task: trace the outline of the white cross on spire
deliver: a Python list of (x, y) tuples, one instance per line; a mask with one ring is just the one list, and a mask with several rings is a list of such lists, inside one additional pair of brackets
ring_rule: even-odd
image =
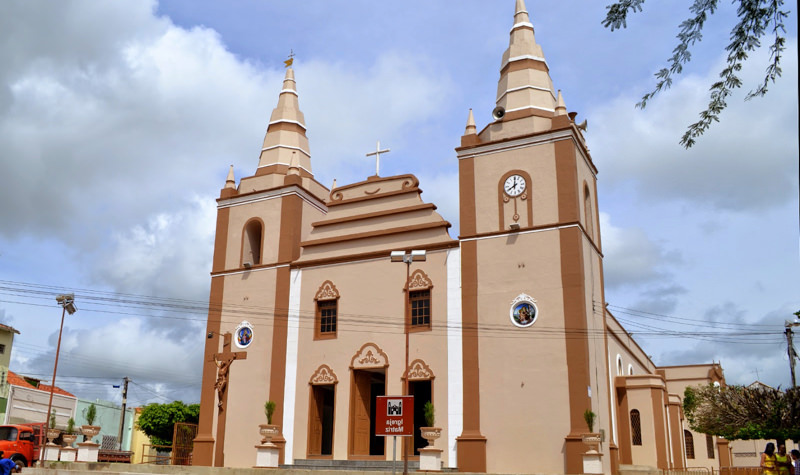
[(379, 172), (380, 154), (382, 153), (386, 153), (390, 152), (390, 149), (386, 149), (382, 150), (380, 148), (380, 143), (381, 142), (377, 141), (376, 150), (375, 152), (367, 153), (366, 155), (367, 157), (371, 156), (375, 156), (376, 158), (376, 172), (375, 176), (379, 176)]

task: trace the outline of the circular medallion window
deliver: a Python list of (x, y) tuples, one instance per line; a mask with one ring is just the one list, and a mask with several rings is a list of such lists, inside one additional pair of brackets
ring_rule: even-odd
[(254, 334), (252, 325), (248, 321), (244, 321), (236, 327), (235, 334), (235, 343), (237, 347), (243, 349), (248, 347), (252, 342)]
[(533, 325), (538, 318), (539, 314), (535, 299), (524, 293), (514, 299), (511, 303), (509, 315), (511, 321), (516, 327), (525, 328)]

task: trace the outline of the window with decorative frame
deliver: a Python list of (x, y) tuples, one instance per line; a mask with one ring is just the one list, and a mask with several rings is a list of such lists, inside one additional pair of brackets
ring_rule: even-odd
[(642, 444), (641, 419), (640, 413), (636, 408), (630, 411), (631, 432), (632, 438), (632, 445), (641, 446)]
[(684, 438), (686, 450), (686, 459), (695, 459), (695, 454), (693, 441), (693, 437), (692, 433), (688, 430), (684, 430)]
[(315, 299), (316, 305), (314, 339), (332, 339), (337, 337), (338, 327), (338, 302), (340, 296), (338, 290), (331, 281), (325, 281), (320, 287), (316, 294)]
[(432, 321), (432, 307), (431, 303), (432, 287), (432, 282), (425, 272), (421, 270), (416, 270), (410, 277), (408, 284), (409, 312), (409, 327), (410, 331), (423, 331), (431, 329)]

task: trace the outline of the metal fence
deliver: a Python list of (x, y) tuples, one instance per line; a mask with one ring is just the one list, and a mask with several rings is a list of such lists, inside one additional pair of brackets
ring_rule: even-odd
[(706, 467), (686, 467), (688, 468), (661, 470), (661, 475), (714, 475), (711, 469)]
[(168, 465), (192, 465), (193, 441), (196, 436), (198, 427), (196, 424), (182, 423), (176, 423), (174, 426), (172, 445), (157, 445), (145, 444), (143, 453), (141, 463), (145, 464)]

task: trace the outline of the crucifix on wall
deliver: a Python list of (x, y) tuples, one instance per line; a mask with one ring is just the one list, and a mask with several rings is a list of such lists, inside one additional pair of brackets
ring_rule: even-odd
[(218, 368), (215, 388), (217, 392), (218, 400), (217, 441), (216, 447), (215, 462), (215, 466), (224, 466), (224, 443), (226, 419), (227, 395), (230, 367), (233, 361), (238, 360), (242, 360), (247, 358), (247, 352), (231, 352), (231, 346), (232, 336), (230, 332), (224, 333), (223, 346), (223, 351), (213, 355), (213, 362)]
[(386, 153), (390, 152), (390, 149), (386, 149), (382, 150), (380, 148), (380, 143), (381, 142), (377, 141), (376, 150), (375, 152), (367, 153), (366, 155), (367, 157), (374, 156), (376, 157), (376, 172), (375, 176), (379, 176), (379, 172), (380, 154), (382, 153)]

